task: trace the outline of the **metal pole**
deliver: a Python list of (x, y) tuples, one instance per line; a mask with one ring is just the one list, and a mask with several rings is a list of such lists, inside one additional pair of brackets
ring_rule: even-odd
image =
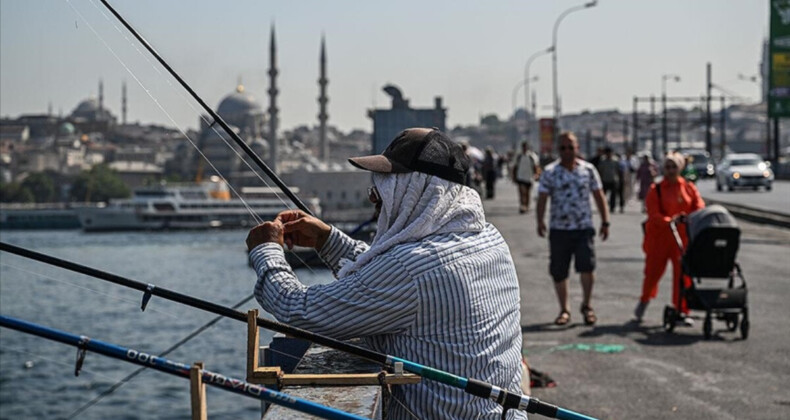
[[(524, 76), (525, 89), (524, 100), (524, 106), (525, 112), (529, 107), (529, 97), (530, 67), (533, 61), (540, 56), (552, 52), (554, 47), (552, 46), (534, 53), (528, 58), (525, 65)], [(529, 140), (529, 136), (530, 132), (529, 127), (529, 117), (527, 117), (526, 131), (527, 141)], [(533, 109), (533, 118), (535, 117)]]
[(712, 79), (712, 75), (711, 64), (707, 62), (707, 83), (706, 108), (706, 130), (705, 137), (706, 151), (710, 154), (712, 154), (712, 132), (711, 101)]
[(657, 142), (655, 126), (655, 98), (652, 94), (650, 97), (650, 119), (649, 124), (651, 132), (651, 152), (654, 157), (657, 156)]
[(634, 153), (637, 153), (639, 150), (639, 132), (638, 127), (639, 129), (638, 122), (638, 98), (634, 95), (633, 102), (633, 112), (632, 116), (633, 136), (632, 140)]
[(586, 8), (594, 7), (597, 3), (597, 0), (582, 5), (573, 7), (560, 14), (554, 24), (552, 35), (552, 67), (553, 89), (554, 130), (553, 142), (556, 147), (558, 135), (560, 113), (558, 97), (557, 56), (557, 37), (559, 25), (564, 18), (572, 12), (582, 10)]
[(628, 134), (629, 136), (628, 123), (628, 119), (624, 117), (623, 122), (623, 126), (622, 130), (623, 134), (623, 152), (627, 154), (629, 147)]
[(774, 139), (773, 144), (774, 148), (773, 157), (773, 161), (774, 171), (778, 170), (778, 166), (780, 154), (780, 130), (779, 117), (775, 117), (774, 120), (774, 136), (773, 134)]
[[(537, 108), (536, 93), (534, 90), (532, 93), (532, 119), (536, 122), (537, 122), (537, 118), (536, 111)], [(539, 152), (539, 147), (538, 142), (535, 142), (532, 149), (533, 151), (538, 150)], [(530, 138), (532, 133), (531, 126), (531, 122), (533, 121), (529, 121), (530, 125), (527, 127), (531, 127), (528, 131), (528, 139), (527, 139), (529, 142), (529, 136)]]
[(727, 144), (726, 135), (726, 112), (725, 97), (721, 95), (720, 100), (721, 107), (720, 114), (720, 132), (720, 154), (719, 158), (723, 158), (726, 153)]
[(666, 94), (662, 92), (662, 150), (663, 154), (667, 153), (668, 142), (667, 121), (667, 109)]

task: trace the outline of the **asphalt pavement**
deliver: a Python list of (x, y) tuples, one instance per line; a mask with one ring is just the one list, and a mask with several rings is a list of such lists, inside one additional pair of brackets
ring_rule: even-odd
[[(533, 389), (533, 395), (545, 401), (603, 419), (776, 419), (790, 418), (790, 329), (787, 310), (790, 299), (790, 230), (741, 222), (742, 236), (738, 258), (748, 282), (751, 325), (749, 338), (743, 341), (738, 333), (725, 332), (724, 322), (714, 322), (714, 337), (708, 341), (703, 338), (701, 316), (693, 328), (678, 328), (674, 334), (666, 334), (661, 326), (663, 306), (671, 300), (671, 281), (668, 269), (661, 282), (659, 295), (649, 306), (642, 324), (632, 322), (632, 313), (641, 291), (644, 255), (641, 249), (642, 233), (640, 223), (644, 218), (637, 202), (630, 202), (624, 214), (612, 214), (611, 236), (607, 242), (595, 241), (598, 265), (592, 304), (600, 318), (594, 327), (584, 326), (580, 312), (581, 289), (577, 274), (572, 274), (569, 286), (572, 315), (571, 326), (557, 327), (552, 324), (559, 311), (548, 270), (548, 244), (546, 239), (537, 237), (534, 207), (526, 216), (518, 213), (515, 185), (502, 179), (498, 184), (496, 199), (484, 201), (487, 219), (497, 226), (507, 240), (517, 268), (521, 289), (521, 308), (524, 351), (533, 367), (547, 373), (557, 381), (557, 387)], [(777, 188), (773, 193), (780, 201), (790, 196)], [(749, 197), (772, 197), (764, 193), (749, 193)]]
[(749, 188), (739, 188), (729, 192), (725, 187), (722, 191), (717, 191), (715, 180), (711, 179), (706, 179), (697, 181), (697, 186), (702, 196), (719, 202), (730, 203), (757, 209), (790, 214), (790, 181), (780, 180), (774, 181), (771, 191), (766, 191), (763, 187), (756, 190)]

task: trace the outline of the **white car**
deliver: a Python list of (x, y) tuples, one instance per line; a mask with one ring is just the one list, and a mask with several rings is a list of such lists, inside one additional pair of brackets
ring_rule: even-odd
[(757, 154), (729, 154), (720, 162), (716, 170), (716, 188), (720, 192), (725, 185), (730, 192), (736, 187), (751, 187), (756, 190), (761, 186), (765, 187), (766, 191), (771, 191), (774, 178), (774, 174), (767, 163)]

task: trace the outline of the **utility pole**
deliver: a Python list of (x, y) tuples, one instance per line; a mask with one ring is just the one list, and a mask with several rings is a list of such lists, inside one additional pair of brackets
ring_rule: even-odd
[(774, 117), (774, 134), (773, 136), (774, 140), (773, 144), (774, 148), (773, 155), (773, 163), (775, 170), (778, 166), (780, 153), (780, 130), (779, 117)]
[(634, 95), (633, 102), (632, 124), (633, 128), (633, 138), (632, 140), (634, 153), (637, 153), (639, 150), (639, 146), (638, 123), (638, 98)]
[(707, 63), (706, 71), (707, 75), (707, 92), (705, 100), (706, 100), (706, 123), (705, 144), (706, 150), (710, 155), (712, 152), (712, 134), (711, 101), (712, 79), (712, 75), (711, 64)]
[(650, 97), (650, 121), (649, 123), (651, 131), (651, 152), (653, 156), (657, 156), (657, 142), (655, 126), (655, 98), (652, 94)]
[(629, 132), (628, 127), (628, 119), (624, 118), (622, 123), (623, 125), (622, 131), (623, 135), (623, 152), (626, 153), (628, 152), (629, 146), (628, 136)]
[(726, 153), (727, 140), (726, 139), (726, 110), (725, 97), (722, 95), (720, 98), (720, 104), (721, 108), (720, 113), (720, 132), (721, 130), (720, 139), (720, 158), (724, 157)]
[[(532, 120), (528, 119), (527, 134), (528, 136), (527, 141), (530, 142), (530, 138), (532, 134), (531, 125), (531, 120), (537, 121), (537, 116), (536, 111), (537, 105), (536, 96), (536, 92), (532, 91), (531, 115), (531, 119)], [(539, 145), (536, 141), (532, 150), (539, 150)]]
[(589, 161), (592, 157), (592, 139), (591, 130), (588, 128), (586, 131), (585, 139), (586, 147), (586, 160)]
[(662, 150), (663, 154), (667, 154), (667, 144), (668, 140), (667, 138), (668, 134), (667, 129), (667, 101), (666, 94), (662, 92)]

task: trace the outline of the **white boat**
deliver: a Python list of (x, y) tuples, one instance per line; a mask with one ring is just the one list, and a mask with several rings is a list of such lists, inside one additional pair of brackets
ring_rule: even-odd
[[(95, 207), (75, 209), (83, 230), (88, 232), (103, 231), (183, 229), (236, 228), (255, 226), (255, 221), (249, 211), (255, 212), (261, 220), (273, 220), (279, 212), (289, 208), (286, 204), (287, 197), (273, 189), (267, 188), (255, 188), (256, 192), (242, 199), (232, 198), (227, 184), (217, 177), (212, 177), (210, 181), (184, 184), (164, 184), (135, 189), (131, 199), (113, 200), (106, 204)], [(317, 197), (305, 202), (315, 214), (320, 214), (320, 209)]]

